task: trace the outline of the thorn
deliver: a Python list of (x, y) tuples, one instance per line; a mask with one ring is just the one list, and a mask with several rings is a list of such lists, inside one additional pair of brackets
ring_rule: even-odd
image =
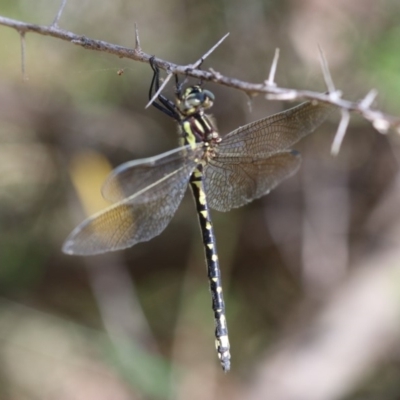
[(376, 89), (371, 89), (369, 93), (365, 96), (363, 100), (360, 101), (359, 107), (363, 109), (369, 109), (369, 108), (375, 99), (378, 93)]
[(145, 107), (146, 110), (154, 101), (155, 101), (166, 85), (172, 77), (174, 75), (170, 72), (169, 72), (163, 83), (160, 86), (158, 90), (147, 104)]
[(229, 33), (227, 33), (210, 49), (199, 59), (193, 64), (189, 66), (188, 67), (188, 68), (193, 69), (197, 69), (212, 52), (229, 36)]
[(26, 49), (25, 32), (20, 32), (21, 42), (21, 66), (22, 78), (24, 82), (28, 81), (28, 78), (26, 74)]
[(349, 123), (350, 117), (350, 113), (345, 109), (341, 109), (341, 112), (342, 116), (331, 148), (331, 154), (336, 156), (339, 153), (341, 145), (343, 140)]
[(321, 47), (318, 44), (318, 48), (320, 53), (320, 59), (321, 67), (323, 75), (329, 94), (332, 94), (336, 92), (336, 90), (330, 73), (328, 63), (324, 53)]
[(140, 43), (138, 27), (138, 26), (136, 22), (134, 23), (135, 29), (135, 49), (137, 52), (141, 52), (142, 51)]
[(247, 105), (249, 109), (250, 114), (252, 111), (253, 98), (250, 94), (246, 92), (247, 100)]
[(52, 27), (58, 27), (58, 22), (60, 19), (66, 4), (68, 0), (62, 0), (62, 2), (59, 9), (57, 14), (51, 26)]
[(274, 82), (277, 65), (279, 58), (279, 52), (280, 52), (279, 48), (276, 48), (275, 51), (274, 57), (271, 66), (268, 79), (265, 83), (267, 86), (271, 86), (275, 87), (276, 85), (276, 83)]

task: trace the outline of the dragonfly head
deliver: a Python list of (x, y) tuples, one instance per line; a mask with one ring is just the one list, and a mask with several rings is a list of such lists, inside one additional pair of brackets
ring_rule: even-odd
[(187, 87), (181, 95), (177, 97), (177, 106), (180, 112), (185, 116), (189, 116), (194, 114), (202, 110), (212, 107), (215, 98), (212, 92), (207, 90), (203, 90), (199, 85)]

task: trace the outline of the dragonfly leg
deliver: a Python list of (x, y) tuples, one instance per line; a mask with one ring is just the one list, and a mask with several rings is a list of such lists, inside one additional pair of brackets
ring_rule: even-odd
[[(176, 105), (171, 101), (164, 96), (159, 93), (157, 99), (160, 103), (153, 101), (152, 105), (164, 113), (178, 121), (180, 120), (178, 111), (177, 113)], [(149, 100), (151, 100), (154, 94), (159, 90), (160, 86), (160, 74), (159, 69), (154, 63), (154, 56), (150, 58), (150, 65), (153, 71), (153, 76), (150, 87), (149, 92)]]

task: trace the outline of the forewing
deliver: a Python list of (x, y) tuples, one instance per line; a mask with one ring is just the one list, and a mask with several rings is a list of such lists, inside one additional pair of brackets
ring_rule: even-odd
[(235, 156), (264, 156), (285, 150), (318, 127), (336, 107), (322, 102), (316, 103), (310, 102), (306, 102), (297, 106), (279, 113), (248, 124), (231, 132), (223, 138), (216, 151), (220, 154)]
[(211, 160), (204, 168), (204, 181), (207, 198), (211, 208), (220, 211), (225, 211), (242, 206), (266, 194), (275, 187), (283, 180), (294, 174), (298, 169), (302, 159), (297, 151), (287, 151), (274, 154), (266, 158), (254, 157), (217, 157)]
[[(121, 165), (114, 169), (107, 178), (102, 188), (102, 194), (105, 199), (113, 202), (117, 202), (131, 196), (167, 176), (172, 172), (180, 168), (185, 161), (189, 163), (196, 158), (201, 156), (202, 151), (201, 144), (195, 147), (185, 146), (175, 149), (157, 156), (128, 162)], [(147, 194), (142, 193), (142, 201), (146, 201)]]
[(184, 195), (190, 176), (197, 164), (195, 161), (186, 160), (180, 167), (137, 193), (115, 204), (87, 219), (74, 229), (65, 242), (63, 248), (64, 253), (79, 255), (92, 255), (127, 248), (139, 242), (148, 241), (162, 232), (167, 226), (177, 209)]

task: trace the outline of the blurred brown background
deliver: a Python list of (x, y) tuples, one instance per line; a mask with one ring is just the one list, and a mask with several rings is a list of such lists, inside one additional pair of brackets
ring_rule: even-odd
[[(399, 138), (393, 133), (383, 137), (357, 115), (353, 117), (339, 157), (330, 156), (330, 146), (339, 122), (339, 113), (295, 147), (304, 155), (301, 171), (264, 198), (229, 213), (213, 213), (222, 270), (232, 351), (232, 372), (223, 375), (214, 351), (213, 324), (202, 246), (193, 202), (189, 192), (171, 223), (159, 237), (123, 252), (88, 258), (66, 256), (60, 252), (64, 238), (86, 215), (104, 207), (100, 194), (101, 182), (112, 167), (129, 160), (155, 155), (177, 146), (175, 123), (155, 109), (144, 109), (152, 73), (148, 65), (90, 51), (53, 38), (30, 34), (26, 36), (26, 82), (21, 75), (20, 37), (14, 30), (0, 26), (0, 399), (212, 399), (216, 398), (333, 399), (400, 399), (400, 327), (400, 257), (396, 258), (399, 211), (398, 182)], [(134, 22), (138, 23), (143, 51), (182, 65), (195, 61), (228, 31), (231, 35), (203, 64), (229, 76), (256, 83), (266, 79), (276, 46), (281, 50), (276, 80), (280, 86), (325, 92), (318, 59), (317, 43), (324, 49), (336, 85), (348, 100), (359, 100), (373, 87), (379, 91), (376, 107), (400, 117), (400, 3), (396, 0), (211, 1), (177, 0), (69, 0), (59, 23), (65, 30), (129, 47), (134, 47)], [(222, 135), (243, 124), (292, 106), (288, 103), (266, 101), (259, 95), (250, 106), (244, 93), (220, 86), (205, 84), (217, 96), (213, 112)], [(43, 25), (51, 24), (60, 4), (59, 0), (0, 0), (0, 15)], [(329, 337), (334, 352), (325, 354), (319, 349), (301, 365), (308, 351)], [(352, 294), (357, 292), (362, 281), (364, 290), (351, 309)], [(282, 394), (271, 397), (271, 391), (280, 381)], [(284, 393), (289, 387), (298, 388), (295, 396)], [(357, 332), (355, 342), (349, 342), (346, 335)], [(330, 307), (339, 313), (332, 323)], [(384, 325), (384, 333), (373, 330)], [(318, 390), (326, 382), (330, 389)], [(359, 364), (349, 367), (361, 355)]]

